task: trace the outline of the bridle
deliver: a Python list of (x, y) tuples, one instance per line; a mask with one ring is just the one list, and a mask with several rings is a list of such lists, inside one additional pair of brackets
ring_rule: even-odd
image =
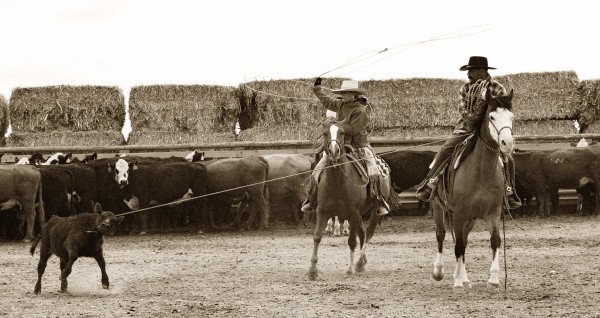
[[(500, 137), (501, 132), (505, 129), (509, 129), (512, 136), (512, 127), (508, 126), (504, 126), (499, 129), (498, 128), (494, 123), (494, 122), (488, 119), (489, 122), (496, 132), (496, 143), (495, 147), (493, 147), (487, 144), (484, 139), (479, 136), (479, 138), (486, 147), (491, 150), (495, 152), (499, 152), (500, 147), (499, 143)], [(488, 112), (486, 115), (489, 114)]]
[[(331, 168), (342, 168), (342, 165), (349, 164), (353, 162), (351, 161), (339, 163), (339, 159), (346, 155), (345, 149), (343, 143), (339, 141), (339, 137), (334, 140), (332, 139), (328, 141), (326, 146), (324, 147), (324, 151), (332, 164)], [(344, 174), (349, 182), (358, 187), (364, 187), (369, 183), (368, 179), (364, 184), (359, 184), (355, 183), (345, 170), (346, 169), (340, 169)], [(334, 158), (331, 154), (329, 144), (334, 143), (340, 148), (339, 155)], [(324, 169), (328, 169), (327, 167)]]

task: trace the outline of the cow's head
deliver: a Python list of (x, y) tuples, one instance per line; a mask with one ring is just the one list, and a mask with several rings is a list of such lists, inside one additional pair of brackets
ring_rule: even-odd
[(98, 214), (98, 218), (96, 220), (96, 231), (103, 234), (109, 233), (113, 230), (115, 226), (123, 221), (124, 216), (116, 216), (113, 212), (107, 211), (103, 211), (100, 203), (95, 203), (94, 208), (94, 212)]
[(82, 161), (82, 162), (87, 163), (89, 163), (89, 161), (97, 160), (98, 156), (97, 157), (97, 153), (92, 153), (94, 154), (86, 155)]
[(29, 163), (33, 165), (39, 165), (45, 162), (47, 159), (43, 157), (43, 155), (39, 153), (34, 153), (29, 159)]
[(198, 150), (195, 150), (191, 152), (185, 157), (187, 161), (191, 162), (204, 161), (205, 159), (205, 157), (204, 152), (202, 152)]
[(59, 152), (51, 156), (43, 163), (42, 162), (43, 165), (58, 164), (66, 164), (71, 163), (72, 159), (72, 153), (64, 154)]
[(123, 159), (118, 159), (114, 166), (109, 165), (108, 168), (109, 173), (112, 173), (114, 169), (114, 177), (117, 184), (122, 188), (128, 184), (129, 172), (135, 170), (137, 170), (137, 166), (135, 162), (128, 162)]

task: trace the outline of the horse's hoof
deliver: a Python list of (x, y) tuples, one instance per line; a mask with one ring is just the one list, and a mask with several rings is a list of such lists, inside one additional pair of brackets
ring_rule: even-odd
[(441, 281), (444, 277), (444, 270), (442, 269), (438, 272), (434, 271), (432, 274), (432, 278), (437, 281)]
[(454, 286), (453, 289), (453, 293), (458, 294), (463, 294), (465, 292), (465, 288), (462, 286)]
[(363, 272), (365, 271), (365, 267), (364, 264), (357, 264), (356, 267), (356, 272)]
[(346, 275), (349, 276), (354, 276), (355, 272), (353, 271), (355, 270), (349, 269), (346, 271)]
[(498, 282), (489, 282), (488, 280), (487, 285), (487, 287), (493, 289), (499, 289), (500, 285), (500, 283)]
[(108, 290), (109, 288), (109, 286), (105, 284), (102, 285), (103, 289), (104, 289)]
[(309, 270), (308, 275), (309, 280), (312, 280), (313, 281), (317, 279), (318, 275), (318, 271), (316, 270), (312, 271), (314, 270)]

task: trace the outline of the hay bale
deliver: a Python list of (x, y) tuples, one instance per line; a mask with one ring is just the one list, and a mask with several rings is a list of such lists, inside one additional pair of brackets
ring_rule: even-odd
[(459, 89), (465, 82), (461, 80), (426, 78), (411, 78), (407, 79), (373, 80), (361, 82), (361, 87), (367, 89), (372, 109), (372, 121), (375, 130), (387, 128), (424, 128), (439, 126), (454, 126), (459, 118), (458, 108), (459, 104)]
[[(240, 125), (242, 130), (254, 127), (260, 127), (264, 130), (275, 126), (290, 129), (297, 127), (301, 130), (303, 126), (316, 126), (324, 118), (325, 110), (313, 93), (314, 79), (271, 80), (267, 81), (254, 81), (240, 84), (239, 88), (240, 114)], [(325, 87), (337, 88), (341, 86), (342, 78), (325, 78), (321, 84)]]
[(71, 146), (117, 146), (123, 144), (123, 137), (119, 131), (105, 130), (107, 131), (72, 131), (60, 130), (40, 133), (22, 132), (15, 132), (8, 138), (7, 147), (18, 147)]
[(133, 87), (130, 92), (129, 105), (130, 116), (132, 123), (133, 131), (154, 131), (181, 132), (193, 134), (202, 134), (210, 132), (219, 132), (230, 131), (237, 117), (239, 110), (239, 104), (236, 87), (208, 85), (151, 85)]
[[(359, 83), (360, 87), (367, 90), (371, 106), (371, 129), (376, 130), (395, 128), (415, 128), (411, 134), (416, 134), (419, 128), (432, 127), (438, 125), (446, 126), (455, 124), (458, 118), (458, 93), (460, 86), (465, 82), (458, 80), (434, 79), (417, 79), (365, 81)], [(313, 140), (314, 131), (324, 117), (324, 109), (312, 91), (314, 79), (295, 79), (289, 80), (255, 81), (240, 85), (240, 122), (242, 129), (252, 127), (260, 132), (246, 134), (279, 141), (283, 136), (269, 136), (272, 131), (286, 136), (297, 136), (301, 139)], [(339, 88), (344, 78), (324, 78), (322, 85), (332, 89)]]
[(579, 81), (577, 75), (574, 71), (564, 71), (562, 72), (521, 73), (495, 77), (495, 79), (504, 85), (507, 90), (514, 89), (513, 105), (514, 109), (515, 117), (520, 120), (571, 120), (576, 119), (579, 106), (579, 97), (578, 93)]
[(123, 124), (125, 115), (124, 98), (121, 88), (105, 86), (73, 86), (62, 85), (53, 86), (22, 88), (15, 88), (12, 92), (10, 100), (11, 120), (14, 132), (32, 132), (63, 130), (71, 131), (120, 130)]
[(4, 96), (0, 94), (0, 110), (1, 108), (0, 114), (1, 118), (0, 119), (0, 146), (6, 146), (7, 140), (5, 136), (6, 136), (10, 123), (10, 117), (9, 104), (5, 97)]
[(578, 118), (581, 133), (598, 133), (598, 124), (595, 124), (600, 117), (600, 80), (586, 80), (581, 82), (578, 92), (579, 94), (580, 106), (578, 114)]
[(572, 120), (516, 120), (513, 124), (513, 135), (537, 135), (541, 136), (546, 135), (556, 135), (573, 134), (577, 134), (577, 130)]
[(434, 127), (422, 127), (418, 128), (414, 127), (406, 127), (398, 128), (380, 129), (376, 130), (371, 133), (370, 137), (377, 138), (401, 138), (424, 137), (434, 137), (447, 138), (451, 137), (455, 126), (436, 126)]

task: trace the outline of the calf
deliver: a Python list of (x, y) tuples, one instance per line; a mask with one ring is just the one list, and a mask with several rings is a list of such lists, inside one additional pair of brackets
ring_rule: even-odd
[(123, 216), (115, 216), (112, 212), (102, 211), (100, 204), (96, 203), (94, 209), (96, 213), (86, 213), (68, 217), (60, 217), (56, 216), (49, 220), (42, 229), (42, 233), (35, 238), (30, 249), (32, 256), (38, 243), (41, 238), (40, 258), (37, 269), (38, 273), (38, 279), (34, 289), (35, 294), (41, 293), (41, 279), (46, 267), (49, 257), (54, 254), (60, 257), (61, 278), (61, 292), (66, 292), (67, 286), (67, 277), (71, 272), (73, 264), (79, 257), (94, 257), (100, 267), (102, 276), (101, 281), (104, 289), (109, 289), (109, 279), (105, 269), (105, 261), (103, 255), (103, 235), (108, 232), (117, 224), (123, 220)]

